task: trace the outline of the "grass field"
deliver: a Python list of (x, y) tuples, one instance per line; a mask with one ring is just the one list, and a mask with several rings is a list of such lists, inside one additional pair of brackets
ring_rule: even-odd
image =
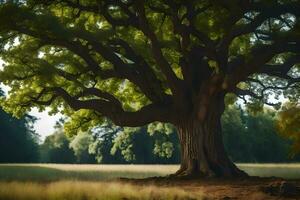
[[(40, 199), (51, 200), (70, 199), (74, 200), (121, 199), (197, 199), (203, 199), (204, 196), (201, 190), (186, 191), (184, 188), (172, 186), (173, 187), (144, 186), (119, 183), (117, 178), (121, 177), (130, 178), (143, 178), (155, 176), (163, 176), (173, 173), (178, 169), (178, 165), (71, 165), (49, 164), (2, 164), (0, 167), (0, 199), (11, 200), (27, 199), (33, 200)], [(250, 175), (257, 176), (273, 176), (291, 179), (300, 179), (300, 164), (239, 164), (238, 166)]]
[(7, 200), (70, 200), (128, 200), (142, 199), (151, 200), (165, 199), (176, 200), (183, 199), (187, 200), (198, 199), (203, 199), (202, 191), (191, 193), (176, 187), (165, 187), (161, 188), (156, 186), (140, 186), (127, 184), (123, 184), (116, 182), (103, 182), (81, 181), (59, 181), (46, 184), (16, 182), (4, 183), (0, 183), (0, 199)]

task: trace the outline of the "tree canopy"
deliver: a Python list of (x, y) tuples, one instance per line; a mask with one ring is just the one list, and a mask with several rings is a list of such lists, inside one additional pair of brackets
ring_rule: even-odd
[[(9, 1), (1, 4), (1, 57), (7, 62), (1, 74), (1, 81), (11, 87), (10, 95), (2, 105), (19, 116), (33, 106), (53, 105), (54, 112), (61, 108), (67, 114), (73, 113), (69, 107), (73, 110), (88, 109), (83, 113), (96, 120), (101, 116), (110, 117), (117, 125), (140, 126), (153, 121), (171, 122), (177, 110), (181, 109), (174, 97), (182, 96), (183, 91), (198, 92), (202, 81), (211, 75), (210, 82), (214, 82), (218, 88), (210, 89), (236, 93), (240, 97), (248, 95), (269, 104), (268, 95), (271, 91), (289, 88), (291, 91), (300, 78), (293, 75), (300, 70), (295, 66), (299, 61), (299, 1), (241, 1), (233, 0), (222, 3), (215, 1), (148, 1), (92, 1), (53, 0), (45, 2), (41, 1)], [(287, 96), (300, 94), (288, 91)], [(197, 56), (198, 61), (189, 58)], [(201, 63), (202, 67), (194, 66)]]
[(299, 20), (300, 0), (234, 0), (224, 1), (206, 0), (176, 1), (164, 0), (90, 0), (51, 0), (47, 1), (37, 0), (15, 1), (2, 1), (0, 8), (0, 20), (1, 56), (6, 63), (0, 73), (0, 80), (11, 88), (8, 96), (2, 100), (2, 107), (18, 116), (24, 114), (32, 107), (39, 107), (52, 106), (52, 112), (60, 112), (71, 117), (72, 121), (66, 126), (66, 130), (88, 129), (109, 119), (119, 126), (140, 126), (157, 121), (174, 124), (178, 130), (181, 149), (182, 164), (178, 174), (186, 175), (198, 171), (206, 175), (230, 176), (240, 174), (224, 153), (222, 140), (220, 119), (225, 107), (223, 98), (228, 94), (234, 94), (250, 104), (249, 108), (255, 111), (265, 103), (279, 108), (279, 104), (270, 100), (271, 97), (277, 99), (282, 95), (295, 102), (299, 100), (300, 24)]

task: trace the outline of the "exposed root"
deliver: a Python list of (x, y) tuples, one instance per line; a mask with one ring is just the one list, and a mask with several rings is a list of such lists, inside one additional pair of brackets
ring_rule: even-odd
[(174, 174), (170, 174), (168, 177), (172, 178), (173, 177), (179, 177), (184, 174), (184, 173), (186, 170), (186, 168), (182, 167), (180, 167)]
[(222, 174), (216, 174), (213, 170), (209, 169), (201, 170), (196, 170), (192, 168), (186, 168), (182, 167), (173, 174), (170, 174), (167, 178), (189, 179), (209, 178), (245, 178), (249, 177), (249, 175), (235, 166), (234, 164), (231, 168), (227, 168), (227, 170), (226, 171), (224, 167), (222, 171)]

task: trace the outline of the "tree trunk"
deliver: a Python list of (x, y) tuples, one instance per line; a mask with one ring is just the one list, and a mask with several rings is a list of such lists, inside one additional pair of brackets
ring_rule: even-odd
[(224, 108), (217, 103), (210, 103), (210, 105), (205, 107), (205, 113), (199, 120), (199, 114), (195, 117), (184, 120), (177, 125), (178, 132), (181, 148), (181, 165), (179, 170), (173, 175), (178, 176), (189, 176), (212, 177), (236, 177), (247, 176), (246, 173), (238, 169), (235, 165), (228, 157), (223, 144), (221, 124), (221, 115), (223, 112)]

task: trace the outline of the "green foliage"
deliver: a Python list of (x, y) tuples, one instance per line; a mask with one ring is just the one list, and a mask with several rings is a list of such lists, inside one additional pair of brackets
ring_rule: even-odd
[(175, 130), (171, 125), (158, 123), (152, 124), (147, 127), (135, 128), (123, 128), (115, 126), (110, 122), (105, 123), (87, 132), (81, 132), (68, 138), (63, 134), (63, 130), (61, 126), (57, 127), (58, 129), (55, 133), (47, 137), (45, 141), (41, 146), (41, 162), (75, 163), (104, 163), (108, 164), (129, 163), (136, 163), (140, 164), (151, 163), (175, 163), (179, 162), (179, 146), (177, 136)]
[[(23, 35), (14, 38), (13, 36), (6, 44), (10, 47), (1, 51), (1, 57), (7, 64), (4, 69), (0, 74), (0, 78), (4, 84), (9, 85), (11, 88), (9, 96), (2, 99), (2, 106), (8, 111), (19, 117), (29, 110), (33, 106), (39, 107), (41, 110), (45, 107), (31, 101), (36, 97), (47, 87), (62, 87), (72, 95), (78, 94), (82, 91), (82, 87), (91, 84), (91, 80), (95, 80), (95, 87), (111, 93), (121, 101), (124, 109), (131, 111), (139, 109), (148, 102), (147, 98), (141, 93), (138, 88), (129, 81), (113, 78), (104, 81), (100, 79), (96, 79), (86, 72), (86, 65), (83, 60), (74, 53), (64, 48), (56, 47), (45, 45), (38, 39)], [(74, 21), (71, 17), (70, 11), (66, 7), (62, 13), (59, 7), (58, 7), (43, 13), (34, 14), (25, 6), (19, 6), (9, 3), (1, 6), (1, 20), (0, 22), (2, 30), (6, 30), (18, 25), (29, 26), (31, 31), (39, 35), (41, 34), (46, 37), (55, 38), (58, 34), (58, 40), (70, 40), (74, 39), (74, 35), (71, 36), (69, 30), (81, 32), (82, 28), (87, 30), (94, 35), (87, 35), (97, 38), (106, 39), (111, 38), (112, 31), (112, 27), (99, 16), (84, 14)], [(118, 36), (131, 41), (135, 37), (134, 45), (141, 49), (141, 52), (145, 52), (144, 37), (139, 33), (131, 29), (125, 31), (121, 30)], [(56, 99), (51, 105), (53, 113), (58, 112), (62, 112), (67, 115), (73, 115), (73, 113), (62, 99)], [(94, 55), (98, 62), (100, 67), (107, 70), (111, 68), (111, 64), (98, 55)], [(80, 74), (76, 82), (67, 79), (61, 76), (62, 70), (73, 75)], [(53, 93), (48, 91), (38, 100), (45, 101), (50, 100)], [(6, 23), (10, 15), (14, 15), (10, 23)], [(138, 47), (140, 39), (142, 47)], [(22, 85), (22, 90), (18, 90), (20, 85)], [(63, 110), (57, 108), (59, 107), (64, 108)], [(101, 24), (101, 30), (98, 28)]]
[[(136, 156), (133, 151), (133, 143), (132, 145), (133, 140), (134, 132), (138, 130), (138, 129), (126, 128), (121, 132), (120, 132), (116, 138), (114, 140), (114, 144), (111, 150), (111, 153), (114, 154), (118, 151), (116, 150), (120, 150), (122, 155), (126, 161), (134, 161), (136, 160)], [(140, 144), (143, 145), (145, 144)]]
[(76, 162), (76, 158), (73, 151), (69, 148), (69, 143), (70, 143), (68, 139), (64, 133), (61, 127), (59, 127), (52, 135), (48, 136), (47, 137), (44, 142), (40, 147), (40, 162), (49, 163), (74, 163)]
[(233, 105), (228, 107), (222, 118), (223, 130), (224, 136), (223, 136), (226, 149), (231, 159), (237, 162), (282, 162), (293, 161), (288, 156), (290, 145), (290, 141), (286, 140), (279, 136), (276, 127), (276, 113), (272, 110), (266, 110), (262, 113), (256, 113), (255, 115), (248, 113), (237, 107)]
[(38, 149), (38, 135), (33, 131), (32, 126), (34, 122), (34, 118), (28, 115), (20, 119), (13, 118), (12, 116), (6, 113), (0, 108), (0, 163), (12, 163), (37, 162), (39, 158)]
[(147, 132), (152, 136), (155, 138), (154, 151), (153, 149), (154, 154), (158, 155), (159, 157), (166, 158), (170, 158), (174, 157), (174, 154), (179, 154), (179, 148), (177, 134), (175, 129), (173, 125), (169, 124), (155, 122), (148, 125)]
[[(243, 1), (232, 0), (224, 2), (216, 1), (176, 1), (169, 5), (170, 1), (148, 0), (142, 6), (127, 4), (129, 1), (37, 1), (6, 1), (0, 4), (0, 55), (5, 63), (0, 72), (0, 81), (10, 88), (9, 94), (0, 98), (0, 104), (3, 109), (17, 117), (22, 117), (33, 107), (37, 107), (41, 111), (50, 105), (52, 114), (62, 112), (68, 119), (64, 128), (69, 138), (64, 138), (60, 132), (48, 138), (44, 145), (47, 153), (63, 147), (66, 154), (71, 153), (67, 149), (70, 141), (79, 162), (87, 162), (83, 155), (94, 154), (99, 162), (112, 159), (107, 154), (108, 150), (119, 155), (128, 162), (163, 162), (160, 157), (169, 158), (177, 162), (179, 148), (174, 127), (169, 124), (153, 123), (146, 128), (145, 124), (159, 120), (165, 122), (174, 122), (174, 116), (163, 120), (161, 116), (166, 117), (164, 107), (172, 115), (187, 113), (194, 114), (202, 103), (198, 101), (202, 91), (205, 101), (221, 96), (229, 92), (241, 93), (252, 98), (245, 98), (247, 113), (240, 117), (236, 111), (232, 111), (234, 124), (227, 124), (232, 118), (225, 113), (224, 131), (232, 132), (231, 139), (227, 138), (229, 143), (236, 137), (246, 141), (254, 142), (253, 135), (257, 136), (257, 148), (249, 147), (245, 148), (245, 153), (240, 152), (235, 159), (242, 159), (244, 154), (254, 151), (252, 160), (262, 161), (268, 159), (261, 155), (261, 146), (268, 148), (267, 140), (285, 148), (285, 144), (281, 143), (272, 135), (275, 131), (271, 114), (262, 113), (264, 103), (271, 105), (280, 110), (280, 104), (267, 101), (273, 96), (278, 100), (283, 95), (295, 102), (299, 97), (297, 86), (299, 71), (299, 66), (294, 63), (290, 70), (270, 70), (278, 67), (270, 65), (288, 63), (289, 58), (299, 58), (299, 49), (295, 47), (299, 41), (299, 16), (292, 8), (287, 11), (284, 6), (297, 1)], [(130, 126), (144, 126), (139, 128), (112, 128), (111, 135), (107, 133), (99, 134), (93, 130), (107, 124), (108, 119), (119, 125)], [(281, 125), (282, 132), (298, 133), (298, 129), (291, 131), (285, 126), (295, 124), (283, 121)], [(228, 145), (232, 154), (247, 144)], [(232, 105), (237, 97), (230, 94), (226, 98), (226, 105)], [(269, 14), (270, 6), (278, 7), (278, 12), (286, 15)], [(266, 124), (263, 128), (252, 117), (253, 113)], [(256, 11), (257, 2), (263, 11)], [(252, 133), (250, 129), (259, 130)]]
[[(100, 41), (107, 47), (111, 39), (122, 39), (144, 58), (151, 67), (157, 77), (161, 80), (166, 93), (171, 94), (169, 86), (165, 83), (165, 78), (153, 57), (149, 44), (149, 40), (143, 32), (131, 26), (115, 27), (106, 20), (104, 16), (89, 12), (81, 12), (77, 9), (72, 9), (62, 4), (54, 4), (40, 5), (41, 1), (28, 1), (27, 4), (10, 2), (2, 4), (0, 10), (1, 45), (1, 57), (6, 63), (0, 74), (1, 81), (11, 87), (10, 95), (2, 100), (2, 105), (7, 111), (12, 113), (16, 116), (20, 116), (27, 112), (31, 107), (38, 107), (42, 110), (45, 106), (31, 100), (38, 97), (42, 101), (49, 101), (53, 96), (53, 92), (45, 88), (60, 87), (73, 96), (80, 94), (84, 87), (92, 86), (112, 94), (121, 102), (124, 111), (135, 111), (150, 103), (149, 99), (142, 93), (139, 87), (126, 79), (115, 77), (104, 80), (87, 71), (87, 62), (74, 48), (69, 46), (65, 47), (64, 41), (78, 44), (87, 50), (91, 50), (91, 46), (88, 41), (79, 37)], [(179, 44), (180, 36), (174, 32), (172, 19), (159, 12), (153, 12), (149, 7), (154, 5), (169, 10), (169, 6), (161, 1), (150, 1), (145, 4), (147, 18), (150, 26), (154, 31), (161, 45), (162, 52), (178, 78), (183, 79), (179, 60), (182, 55)], [(194, 24), (213, 41), (217, 41), (230, 32), (232, 24), (228, 24), (231, 16), (227, 9), (239, 16), (244, 10), (234, 1), (220, 3), (213, 1), (196, 1), (191, 4), (197, 9), (209, 6), (208, 10), (197, 15)], [(254, 34), (247, 34), (235, 38), (229, 48), (230, 59), (235, 58), (237, 54), (248, 56), (250, 49), (260, 41), (253, 40)], [(62, 112), (69, 116), (75, 115), (80, 116), (74, 112), (62, 98), (57, 98), (50, 104), (54, 112)], [(90, 55), (102, 70), (114, 69), (113, 64), (108, 61), (101, 55), (93, 51)], [(128, 15), (116, 7), (108, 12), (117, 19), (127, 19)], [(130, 63), (130, 59), (126, 58), (124, 49), (115, 50), (125, 63)], [(214, 68), (216, 72), (220, 71), (217, 60), (209, 60), (209, 65)], [(178, 16), (182, 17), (187, 14), (187, 8), (183, 7), (178, 10)], [(190, 39), (191, 45), (202, 44), (192, 34)], [(236, 23), (241, 26), (248, 23), (249, 19), (243, 18)], [(61, 72), (65, 72), (75, 77), (77, 81), (64, 77)], [(96, 2), (89, 2), (81, 1), (82, 5), (95, 5)], [(26, 34), (18, 34), (22, 28), (26, 29)], [(189, 25), (188, 19), (183, 19), (182, 24)], [(94, 121), (104, 116), (92, 116)], [(249, 18), (254, 17), (252, 13), (247, 13)], [(59, 42), (54, 44), (53, 40)], [(35, 6), (35, 10), (31, 8)]]
[(290, 139), (294, 142), (292, 147), (291, 156), (295, 156), (296, 154), (300, 152), (300, 126), (299, 128), (300, 120), (300, 108), (298, 104), (292, 103), (288, 103), (284, 105), (283, 109), (279, 112), (277, 122), (277, 127), (280, 134), (285, 137)]
[(75, 136), (70, 143), (69, 146), (74, 152), (74, 153), (77, 158), (77, 162), (80, 163), (93, 163), (95, 162), (94, 157), (89, 154), (89, 147), (92, 142), (93, 142), (93, 138), (92, 135), (87, 132), (81, 132)]
[[(178, 141), (176, 133), (172, 127), (167, 124), (156, 123), (148, 125), (148, 127), (144, 127), (136, 129), (128, 128), (123, 129), (117, 136), (114, 141), (114, 144), (111, 151), (114, 154), (119, 151), (126, 161), (132, 163), (175, 163), (179, 161), (179, 150)], [(169, 130), (166, 133), (165, 130)]]
[(108, 121), (104, 124), (103, 124), (92, 131), (93, 137), (93, 141), (89, 146), (89, 153), (94, 156), (97, 162), (100, 163), (114, 164), (117, 163), (124, 163), (125, 161), (123, 156), (119, 150), (116, 150), (113, 154), (112, 151), (112, 147), (113, 149), (115, 139), (121, 128), (119, 127), (114, 126), (111, 122)]
[[(82, 132), (67, 139), (61, 132), (60, 135), (55, 134), (48, 137), (43, 145), (53, 143), (52, 146), (59, 147), (54, 154), (58, 157), (65, 154), (57, 150), (59, 149), (70, 152), (70, 158), (64, 157), (65, 162), (90, 163), (104, 163), (108, 164), (127, 163), (143, 164), (158, 163), (178, 163), (180, 159), (180, 147), (175, 128), (171, 124), (156, 123), (152, 123), (145, 127), (137, 128), (123, 128), (114, 126), (110, 121), (88, 132)], [(276, 112), (271, 109), (266, 109), (261, 113), (256, 113), (248, 112), (234, 104), (230, 104), (226, 110), (222, 117), (223, 138), (226, 150), (232, 160), (236, 162), (254, 163), (279, 162), (295, 162), (299, 160), (299, 156), (289, 157), (292, 142), (289, 139), (295, 140), (298, 134), (290, 135), (288, 130), (297, 130), (293, 129), (283, 130), (287, 132), (281, 132), (288, 140), (281, 137), (278, 133), (278, 118)], [(287, 123), (293, 123), (293, 126), (288, 124), (287, 127), (297, 127), (297, 109), (291, 108), (288, 113), (281, 112), (279, 115), (287, 120), (281, 122), (282, 126)], [(59, 162), (53, 159), (49, 162)], [(66, 142), (63, 146), (63, 141)]]
[(174, 148), (173, 143), (169, 142), (164, 142), (156, 141), (154, 150), (153, 150), (155, 155), (156, 154), (161, 157), (171, 158), (174, 151)]

